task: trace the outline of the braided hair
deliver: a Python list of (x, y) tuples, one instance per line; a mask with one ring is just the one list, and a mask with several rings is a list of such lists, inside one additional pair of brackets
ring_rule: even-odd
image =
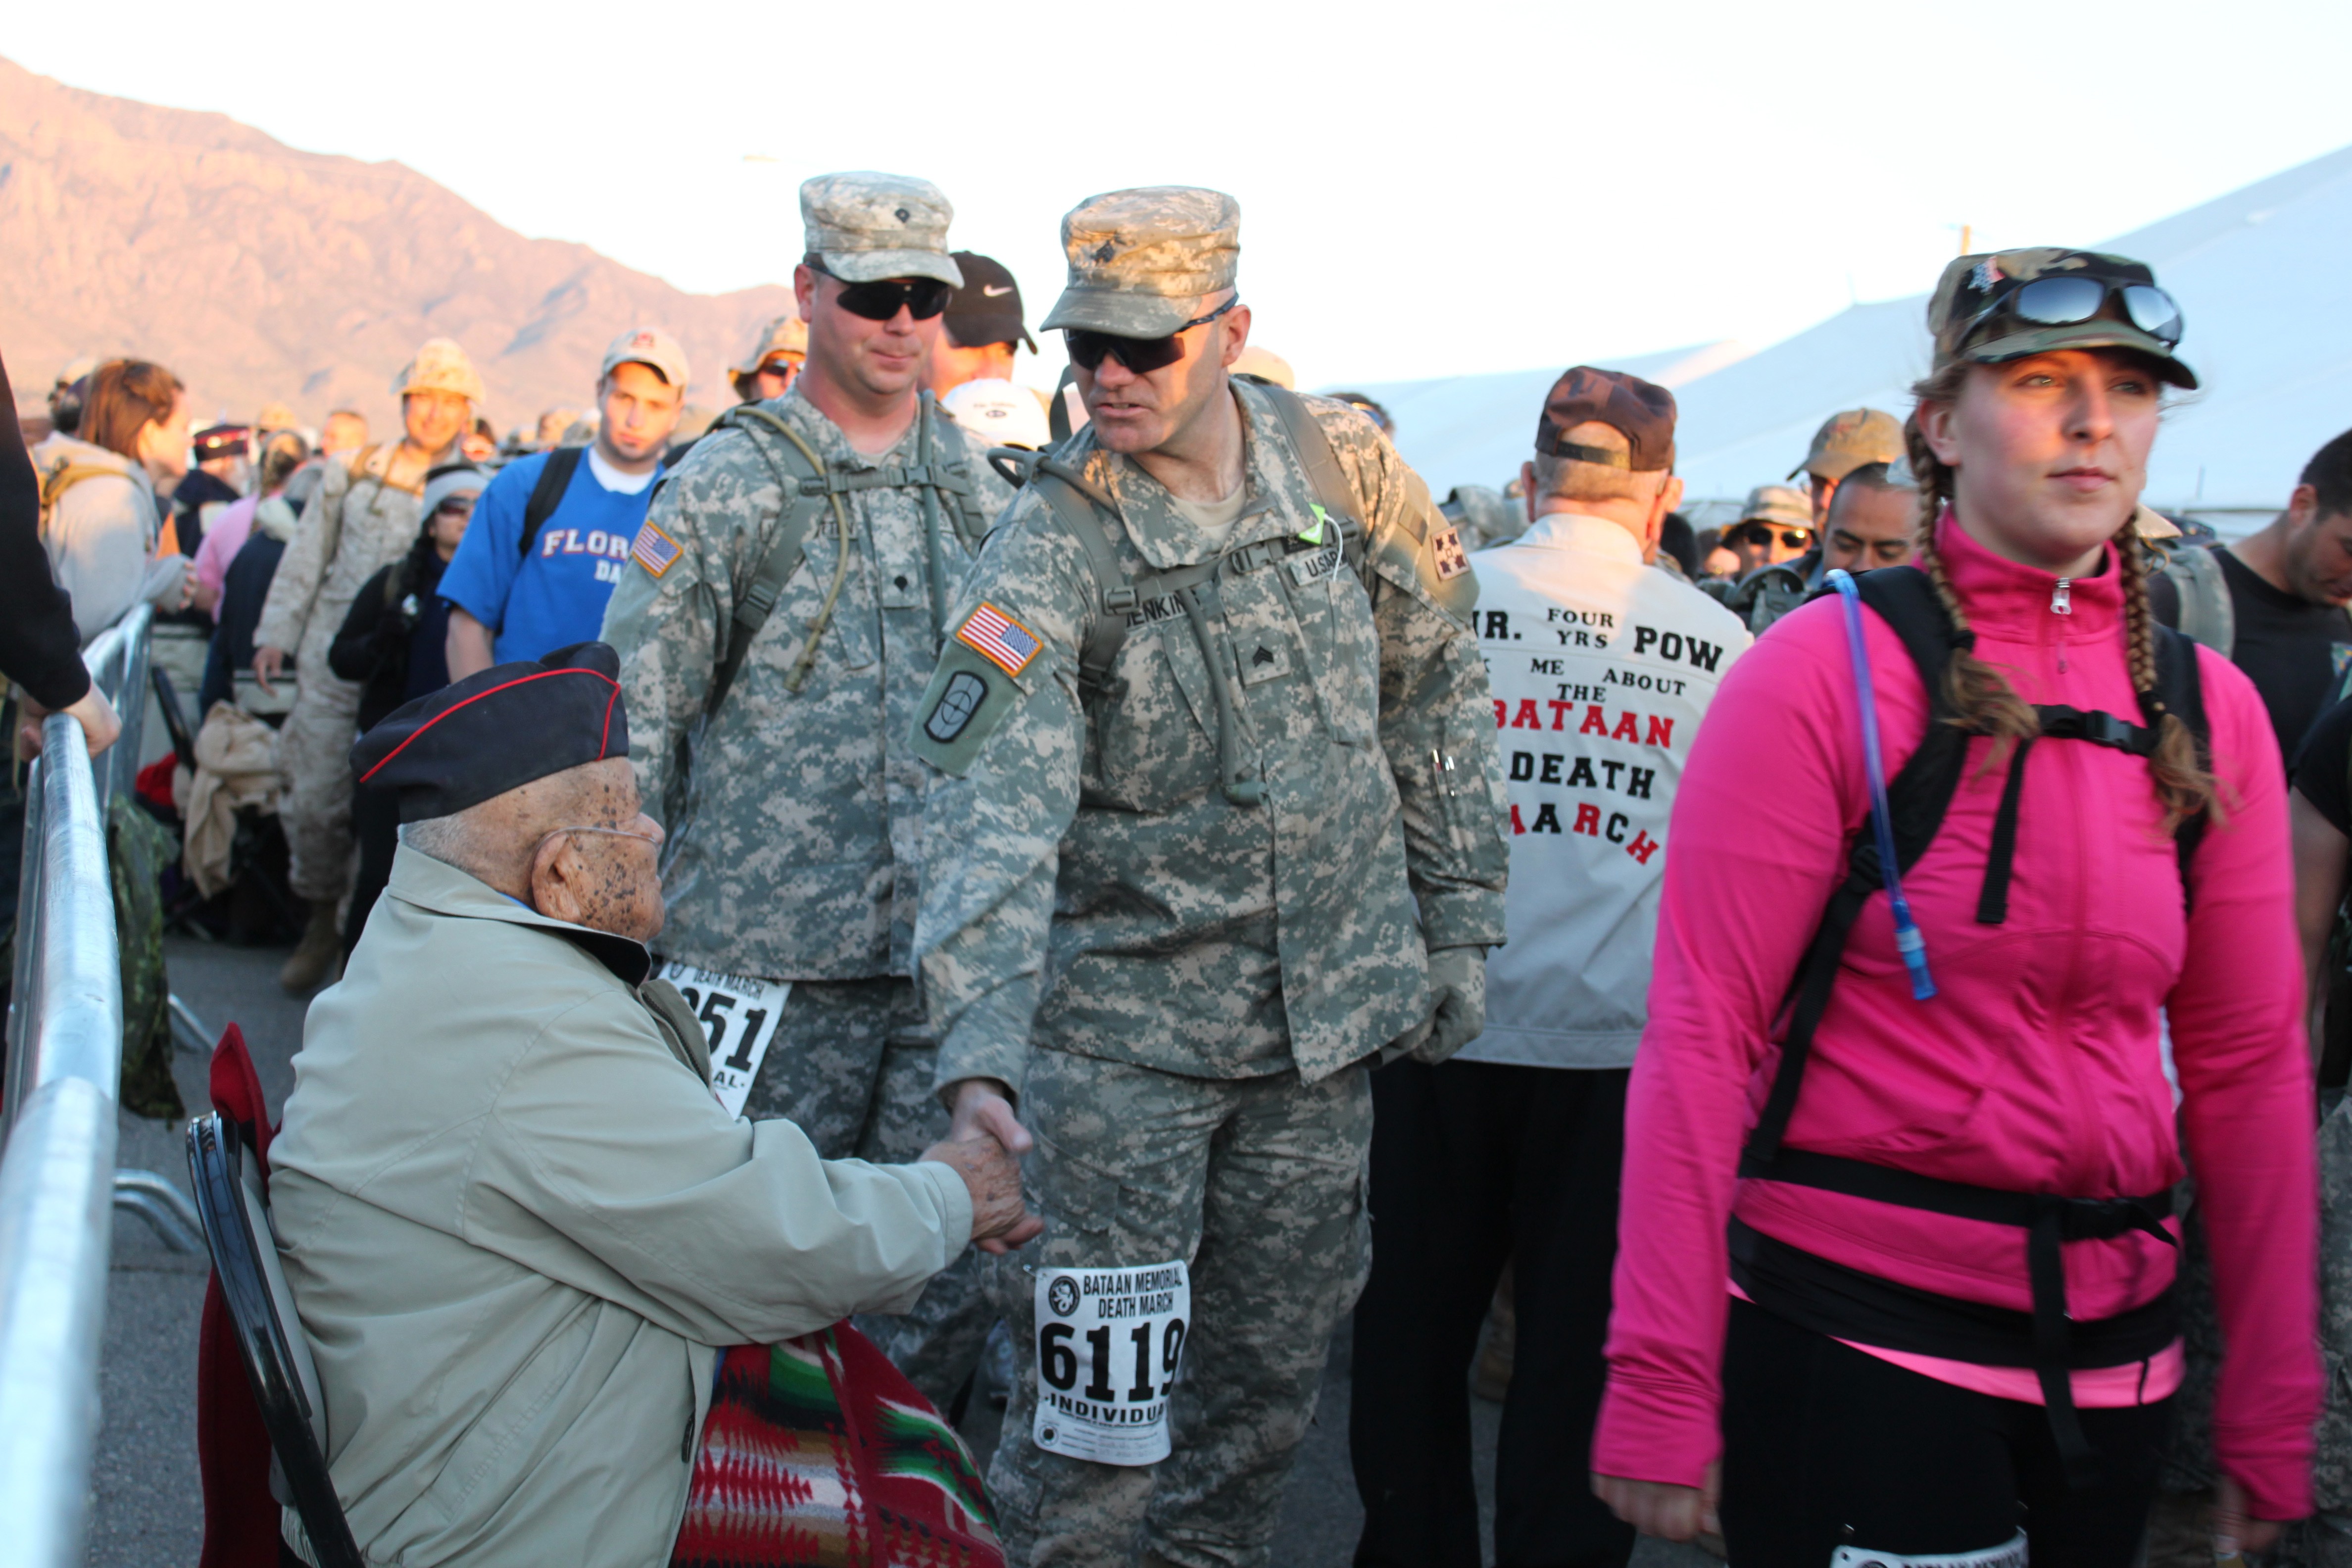
[[(1912, 387), (1916, 403), (1904, 427), (1908, 459), (1919, 484), (1920, 511), (1916, 563), (1927, 574), (1960, 638), (1947, 669), (1947, 697), (1955, 711), (1949, 722), (1970, 733), (1992, 737), (1984, 765), (1998, 765), (2018, 743), (2039, 734), (2038, 717), (1998, 669), (1975, 655), (1965, 610), (1935, 549), (1936, 528), (1953, 504), (1954, 471), (1937, 458), (1920, 429), (1918, 405), (1954, 403), (1964, 386), (1970, 365), (1958, 361), (1946, 364)], [(2182, 822), (2205, 811), (2221, 816), (2214, 780), (2188, 726), (2157, 698), (2156, 630), (2147, 588), (2151, 567), (2147, 548), (2128, 515), (2110, 541), (2117, 550), (2129, 676), (2145, 718), (2158, 730), (2158, 742), (2148, 763), (2156, 796), (2164, 812), (2163, 830), (2170, 836)]]

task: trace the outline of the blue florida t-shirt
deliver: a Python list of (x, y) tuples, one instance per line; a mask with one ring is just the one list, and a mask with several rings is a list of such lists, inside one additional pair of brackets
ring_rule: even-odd
[[(626, 476), (608, 467), (592, 447), (584, 453), (559, 504), (541, 527), (527, 560), (520, 555), (523, 514), (550, 456), (535, 455), (509, 464), (492, 479), (478, 501), (468, 529), (439, 586), (438, 595), (463, 608), (494, 634), (493, 654), (499, 662), (537, 659), (548, 652), (600, 637), (606, 602), (648, 511), (657, 473)], [(635, 493), (607, 487), (643, 479)]]

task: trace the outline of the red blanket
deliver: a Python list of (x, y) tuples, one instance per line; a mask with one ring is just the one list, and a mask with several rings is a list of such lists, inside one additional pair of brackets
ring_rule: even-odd
[(976, 1467), (953, 1428), (868, 1341), (845, 1323), (772, 1346), (737, 1346), (724, 1352), (672, 1568), (1003, 1568), (1004, 1559)]

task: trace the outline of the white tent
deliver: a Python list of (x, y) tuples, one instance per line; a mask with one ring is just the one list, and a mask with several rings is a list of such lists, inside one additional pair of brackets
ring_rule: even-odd
[[(2206, 517), (2232, 535), (2278, 510), (2309, 455), (2352, 422), (2352, 146), (2095, 247), (2148, 261), (2182, 306), (2187, 330), (2180, 350), (2204, 385), (2175, 405), (2155, 451), (2147, 499), (2164, 510)], [(1922, 296), (1854, 307), (1770, 348), (1746, 355), (1733, 343), (1612, 363), (1675, 388), (1680, 405), (1679, 468), (1693, 502), (1735, 501), (1755, 484), (1779, 481), (1803, 455), (1811, 433), (1832, 411), (1866, 405), (1904, 412), (1909, 385), (1929, 364)], [(1442, 497), (1453, 484), (1503, 484), (1530, 449), (1535, 419), (1554, 369), (1363, 387), (1397, 416), (1400, 448)]]

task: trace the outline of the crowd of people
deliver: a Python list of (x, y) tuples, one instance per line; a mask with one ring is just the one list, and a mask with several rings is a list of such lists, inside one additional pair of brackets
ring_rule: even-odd
[[(368, 1561), (850, 1563), (868, 1533), (975, 1563), (1264, 1564), (1335, 1331), (1352, 1314), (1350, 1441), (1366, 1565), (1480, 1563), (1472, 1384), (1502, 1397), (1493, 1560), (1624, 1565), (1639, 1530), (1767, 1564), (2352, 1563), (2352, 1125), (2336, 1104), (2352, 1059), (2343, 976), (2352, 800), (2352, 431), (2315, 454), (2267, 528), (2226, 544), (2141, 502), (2167, 388), (2193, 389), (2178, 305), (2138, 261), (2058, 248), (1960, 257), (1928, 307), (1934, 362), (1908, 409), (1841, 412), (1720, 531), (1685, 521), (1674, 395), (1627, 373), (1578, 365), (1550, 387), (1518, 476), (1433, 499), (1371, 397), (1306, 395), (1252, 337), (1233, 198), (1183, 186), (1094, 195), (1062, 219), (1064, 386), (1044, 397), (1011, 379), (1030, 332), (1010, 273), (948, 243), (952, 206), (925, 180), (863, 173), (808, 181), (793, 313), (762, 324), (727, 375), (737, 406), (704, 416), (677, 342), (645, 325), (614, 338), (579, 410), (499, 445), (465, 351), (436, 339), (395, 376), (401, 430), (375, 444), (356, 414), (192, 430), (180, 379), (135, 359), (67, 366), (41, 442), (2, 448), (11, 565), (0, 653), (24, 716), (71, 710), (100, 748), (115, 721), (70, 653), (137, 602), (158, 607), (158, 664), (189, 672), (198, 761), (258, 736), (301, 929), (280, 981), (313, 1002), (269, 1182), (281, 1260), (320, 1369), (334, 1489)], [(950, 1425), (992, 1386), (1007, 1408), (984, 1479)]]

